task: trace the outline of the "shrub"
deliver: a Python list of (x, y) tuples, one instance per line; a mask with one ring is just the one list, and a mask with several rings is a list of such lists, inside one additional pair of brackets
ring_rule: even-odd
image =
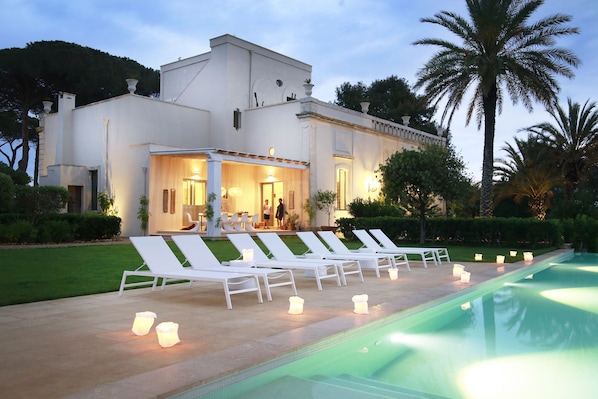
[(0, 173), (0, 213), (7, 213), (11, 211), (14, 203), (14, 197), (15, 189), (13, 181), (10, 176), (4, 173)]
[(406, 214), (404, 210), (393, 205), (388, 205), (379, 200), (365, 200), (361, 198), (355, 198), (352, 202), (347, 205), (349, 213), (354, 217), (378, 217), (383, 216), (402, 217)]

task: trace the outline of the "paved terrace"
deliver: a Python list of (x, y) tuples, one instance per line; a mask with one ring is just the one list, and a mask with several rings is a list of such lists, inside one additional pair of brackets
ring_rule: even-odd
[[(163, 398), (249, 367), (326, 337), (469, 287), (498, 275), (496, 264), (488, 263), (464, 264), (472, 273), (471, 284), (463, 284), (452, 276), (452, 263), (424, 268), (420, 262), (411, 262), (411, 272), (399, 267), (399, 280), (391, 281), (385, 272), (379, 280), (371, 270), (364, 271), (365, 283), (360, 283), (355, 275), (348, 276), (348, 286), (338, 287), (329, 279), (323, 281), (323, 291), (318, 291), (314, 279), (305, 278), (299, 270), (295, 274), (299, 296), (305, 299), (304, 315), (288, 315), (289, 298), (292, 294), (289, 287), (273, 288), (273, 302), (258, 303), (255, 293), (232, 295), (233, 309), (227, 310), (221, 286), (207, 283), (169, 285), (164, 291), (153, 291), (147, 288), (126, 291), (122, 297), (112, 293), (0, 307), (0, 393), (5, 398)], [(156, 323), (171, 321), (179, 323), (180, 344), (167, 349), (160, 347), (153, 327), (149, 335), (139, 337), (130, 332), (135, 313), (147, 310), (157, 313)], [(353, 313), (352, 295), (369, 294), (370, 315), (357, 315)], [(505, 273), (525, 266), (523, 262), (505, 265)], [(536, 258), (541, 260), (553, 253)]]

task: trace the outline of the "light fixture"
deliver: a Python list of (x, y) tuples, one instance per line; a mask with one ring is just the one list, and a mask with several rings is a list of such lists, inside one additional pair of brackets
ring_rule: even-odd
[(398, 278), (398, 269), (396, 268), (389, 268), (388, 270), (389, 276), (391, 280), (397, 280)]
[(237, 187), (232, 187), (228, 189), (228, 193), (230, 197), (238, 197), (242, 196), (243, 192), (241, 188)]
[(533, 261), (533, 253), (531, 252), (525, 252), (524, 251), (523, 256), (525, 262), (529, 262)]
[(365, 181), (366, 189), (368, 193), (372, 193), (377, 191), (380, 185), (379, 181), (374, 177), (375, 178), (368, 176)]
[(143, 312), (137, 312), (134, 321), (133, 325), (132, 330), (136, 335), (141, 336), (148, 334), (150, 330), (153, 325), (154, 321), (157, 316), (155, 312), (145, 311)]
[(467, 310), (471, 308), (471, 304), (470, 302), (466, 302), (466, 303), (461, 304), (461, 309), (463, 310)]
[(156, 331), (158, 338), (159, 344), (164, 348), (172, 347), (173, 346), (180, 342), (178, 335), (179, 324), (172, 322), (162, 322), (156, 326)]
[(369, 314), (368, 305), (368, 295), (366, 294), (363, 294), (359, 295), (353, 295), (352, 300), (354, 304), (354, 313), (359, 314)]
[(242, 258), (244, 262), (250, 262), (254, 260), (254, 250), (252, 249), (242, 249)]
[(483, 254), (479, 253), (476, 253), (474, 257), (475, 261), (482, 261), (483, 259)]
[(517, 255), (517, 251), (513, 250), (510, 251), (510, 256), (512, 257), (516, 257)]
[(304, 299), (300, 297), (296, 296), (292, 296), (288, 298), (290, 303), (289, 307), (288, 314), (302, 314), (303, 312)]
[(503, 255), (497, 255), (496, 259), (496, 263), (499, 264), (504, 264), (505, 260), (505, 256)]
[(471, 272), (463, 271), (460, 277), (461, 277), (461, 282), (464, 283), (469, 283), (470, 281)]
[(457, 277), (461, 276), (464, 271), (464, 266), (460, 264), (454, 264), (453, 271), (453, 276)]
[(271, 156), (274, 156), (275, 152), (275, 148), (274, 147), (270, 147), (268, 150), (268, 154)]
[(269, 170), (267, 174), (266, 182), (273, 182), (275, 181), (274, 172), (273, 170)]

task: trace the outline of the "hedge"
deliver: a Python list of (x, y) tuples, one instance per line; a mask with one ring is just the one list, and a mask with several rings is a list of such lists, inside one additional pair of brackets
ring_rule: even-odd
[(121, 218), (114, 216), (93, 213), (85, 214), (60, 213), (47, 215), (43, 220), (36, 223), (32, 219), (20, 214), (0, 214), (0, 243), (57, 243), (77, 241), (87, 241), (116, 238), (121, 232)]
[[(575, 243), (581, 247), (585, 245), (589, 247), (596, 245), (596, 235), (598, 231), (598, 222), (592, 219), (592, 224), (588, 219), (583, 219), (585, 235), (573, 236), (563, 234), (564, 228), (567, 224), (580, 225), (582, 221), (539, 220), (528, 218), (428, 218), (426, 222), (426, 241), (444, 243), (506, 246), (523, 245), (531, 247), (561, 245), (564, 241)], [(337, 224), (346, 238), (353, 239), (352, 229), (370, 229), (377, 228), (382, 229), (392, 240), (414, 243), (419, 242), (419, 219), (413, 218), (379, 217), (371, 218), (344, 218), (337, 220)], [(567, 231), (580, 231), (579, 227), (570, 226)], [(590, 225), (594, 226), (593, 232)]]

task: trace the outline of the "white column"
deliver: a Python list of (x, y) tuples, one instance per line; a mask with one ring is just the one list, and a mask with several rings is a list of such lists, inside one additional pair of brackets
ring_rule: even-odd
[(211, 193), (215, 193), (216, 197), (212, 204), (214, 215), (213, 219), (207, 221), (207, 236), (217, 237), (221, 235), (221, 228), (220, 224), (215, 222), (221, 217), (222, 201), (221, 202), (222, 171), (222, 160), (217, 154), (209, 154), (207, 161), (207, 192), (209, 197)]

